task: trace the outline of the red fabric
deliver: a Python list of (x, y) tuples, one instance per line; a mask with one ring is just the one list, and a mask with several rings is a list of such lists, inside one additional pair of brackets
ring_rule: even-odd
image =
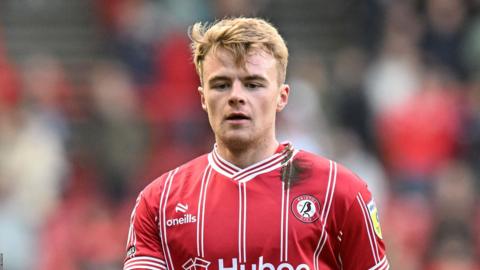
[[(147, 186), (139, 196), (133, 211), (129, 233), (125, 266), (134, 269), (165, 269), (200, 268), (209, 263), (208, 270), (227, 268), (244, 269), (261, 269), (261, 265), (270, 264), (275, 268), (290, 267), (298, 269), (340, 269), (339, 254), (343, 263), (343, 269), (388, 269), (383, 241), (373, 230), (369, 209), (373, 205), (370, 193), (363, 182), (343, 167), (327, 160), (305, 152), (299, 152), (294, 159), (305, 164), (310, 168), (303, 178), (287, 190), (281, 179), (281, 163), (287, 158), (288, 152), (283, 151), (278, 154), (244, 169), (239, 168), (221, 159), (216, 152), (202, 156), (165, 174)], [(305, 215), (298, 209), (305, 209), (306, 202), (310, 202)], [(312, 258), (320, 246), (321, 250), (317, 259)]]

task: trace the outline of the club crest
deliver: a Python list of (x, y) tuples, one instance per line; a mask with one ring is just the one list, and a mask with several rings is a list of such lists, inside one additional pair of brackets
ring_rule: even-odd
[(299, 220), (305, 223), (311, 223), (316, 221), (319, 217), (320, 205), (317, 199), (310, 195), (300, 195), (293, 200), (291, 206), (291, 210), (295, 217)]

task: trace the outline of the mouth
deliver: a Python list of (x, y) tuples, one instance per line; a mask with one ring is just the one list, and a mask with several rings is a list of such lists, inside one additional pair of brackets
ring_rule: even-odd
[(230, 122), (238, 122), (250, 120), (252, 119), (247, 115), (243, 113), (230, 113), (225, 119)]

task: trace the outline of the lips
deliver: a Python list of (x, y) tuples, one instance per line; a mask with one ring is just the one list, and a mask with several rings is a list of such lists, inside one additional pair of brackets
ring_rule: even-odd
[(237, 120), (250, 120), (250, 117), (247, 115), (243, 113), (239, 112), (235, 113), (232, 113), (228, 115), (227, 114), (226, 120), (236, 121)]

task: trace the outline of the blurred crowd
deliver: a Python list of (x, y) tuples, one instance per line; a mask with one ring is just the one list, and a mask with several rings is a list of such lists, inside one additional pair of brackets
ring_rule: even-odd
[[(0, 252), (4, 253), (7, 270), (32, 269), (120, 269), (123, 261), (129, 217), (136, 196), (143, 187), (162, 173), (200, 154), (212, 151), (213, 139), (206, 116), (201, 109), (197, 92), (199, 82), (191, 60), (187, 30), (189, 23), (231, 15), (268, 14), (268, 0), (260, 1), (253, 6), (253, 1), (170, 0), (160, 1), (136, 0), (94, 0), (100, 30), (106, 38), (107, 49), (115, 57), (96, 61), (90, 70), (86, 84), (75, 85), (70, 81), (61, 62), (52, 55), (36, 55), (21, 63), (15, 63), (10, 59), (0, 35)], [(278, 120), (278, 137), (292, 141), (296, 147), (329, 157), (344, 164), (368, 182), (380, 209), (380, 218), (392, 268), (406, 270), (479, 270), (480, 244), (480, 36), (480, 2), (464, 0), (390, 1), (369, 0), (377, 7), (378, 16), (364, 26), (380, 29), (365, 40), (339, 48), (330, 54), (297, 51), (291, 55), (287, 80), (292, 90), (289, 104)]]

